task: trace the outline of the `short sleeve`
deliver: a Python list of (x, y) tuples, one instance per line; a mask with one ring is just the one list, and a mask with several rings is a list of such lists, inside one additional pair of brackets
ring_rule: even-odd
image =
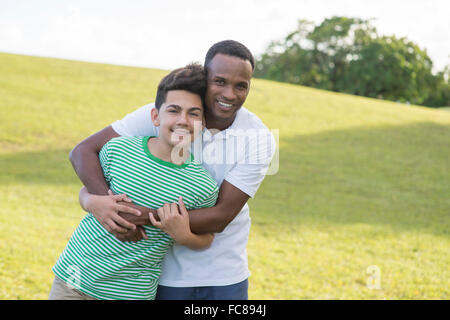
[(212, 207), (216, 204), (218, 196), (218, 192), (219, 192), (218, 186), (215, 186), (217, 187), (204, 197), (201, 198), (195, 206), (195, 208), (208, 208)]
[(266, 133), (255, 136), (251, 138), (245, 148), (245, 152), (241, 156), (239, 160), (226, 175), (224, 179), (251, 197), (254, 197), (259, 187), (264, 179), (276, 150), (276, 145), (275, 140), (271, 132), (267, 131)]
[(112, 123), (112, 127), (116, 133), (122, 136), (134, 136), (138, 137), (151, 136), (158, 136), (159, 131), (157, 127), (156, 128), (151, 120), (151, 109), (155, 107), (153, 102), (141, 107), (133, 112), (128, 114), (122, 119), (116, 121)]
[(107, 142), (102, 148), (99, 153), (99, 158), (100, 162), (103, 172), (106, 182), (109, 184), (111, 180), (110, 172), (111, 162), (110, 148), (109, 147), (111, 142)]

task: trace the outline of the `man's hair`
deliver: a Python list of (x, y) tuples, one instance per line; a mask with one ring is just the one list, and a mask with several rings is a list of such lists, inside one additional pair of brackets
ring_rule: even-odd
[(206, 55), (204, 65), (206, 73), (207, 72), (211, 61), (215, 56), (217, 54), (222, 54), (230, 56), (237, 57), (243, 60), (248, 60), (251, 64), (253, 71), (255, 67), (255, 63), (253, 55), (247, 47), (239, 42), (232, 40), (225, 40), (214, 44), (208, 51)]
[(159, 110), (162, 104), (165, 102), (168, 91), (177, 90), (184, 90), (198, 95), (202, 98), (202, 103), (204, 106), (204, 98), (206, 90), (206, 76), (203, 67), (199, 64), (194, 63), (188, 65), (185, 67), (173, 70), (161, 80), (158, 86), (155, 103), (155, 107)]

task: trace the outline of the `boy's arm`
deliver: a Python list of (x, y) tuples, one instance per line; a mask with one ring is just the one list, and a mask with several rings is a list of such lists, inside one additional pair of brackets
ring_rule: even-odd
[(199, 235), (192, 233), (191, 232), (191, 236), (190, 239), (189, 239), (183, 243), (178, 243), (185, 246), (193, 250), (197, 250), (209, 248), (210, 247), (212, 243), (214, 238), (214, 234), (211, 233)]
[(157, 211), (161, 221), (156, 221), (151, 214), (150, 219), (153, 225), (161, 229), (168, 234), (179, 244), (194, 250), (208, 248), (212, 243), (214, 236), (212, 233), (198, 235), (191, 232), (189, 220), (189, 214), (187, 211), (181, 196), (179, 197), (179, 207), (176, 203), (168, 204), (166, 203), (163, 207), (158, 209)]

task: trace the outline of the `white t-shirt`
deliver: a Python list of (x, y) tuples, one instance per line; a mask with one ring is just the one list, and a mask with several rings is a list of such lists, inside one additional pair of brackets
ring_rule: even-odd
[[(190, 148), (196, 160), (200, 161), (220, 186), (224, 179), (253, 198), (258, 188), (263, 180), (275, 151), (276, 146), (273, 135), (257, 116), (242, 106), (230, 127), (215, 134), (205, 129)], [(214, 286), (230, 285), (243, 281), (250, 276), (246, 249), (250, 227), (249, 207), (247, 203), (222, 232), (216, 233), (212, 244), (208, 249), (200, 250), (192, 250), (184, 246), (175, 244), (164, 257), (160, 285), (177, 287)], [(150, 114), (154, 103), (144, 106), (113, 123), (112, 128), (121, 136), (157, 136), (159, 132), (158, 128), (153, 125)]]

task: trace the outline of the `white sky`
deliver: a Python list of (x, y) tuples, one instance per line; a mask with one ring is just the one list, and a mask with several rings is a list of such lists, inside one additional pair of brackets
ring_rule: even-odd
[(218, 40), (233, 39), (242, 42), (256, 55), (260, 54), (271, 40), (281, 39), (296, 28), (298, 19), (307, 19), (319, 24), (324, 18), (336, 15), (377, 19), (374, 23), (380, 34), (404, 36), (426, 49), (435, 66), (435, 70), (441, 70), (446, 64), (450, 64), (450, 1), (446, 0), (289, 0), (232, 0), (222, 1), (200, 0), (181, 1), (175, 0), (152, 1), (80, 0), (0, 0), (0, 51), (88, 61), (169, 69), (180, 67), (192, 61), (202, 62), (208, 48)]

